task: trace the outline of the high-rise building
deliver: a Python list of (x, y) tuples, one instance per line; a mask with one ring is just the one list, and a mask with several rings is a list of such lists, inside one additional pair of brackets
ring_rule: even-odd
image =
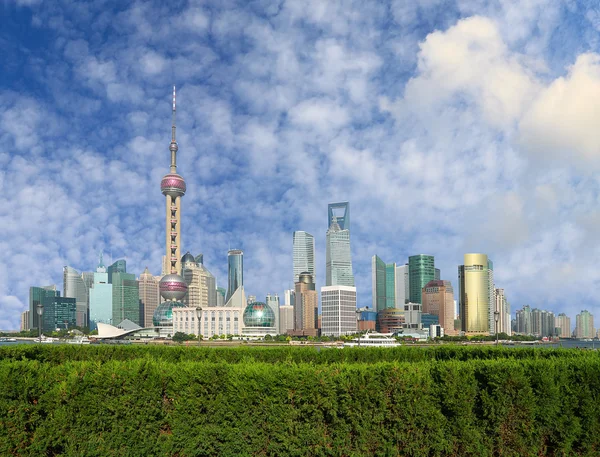
[(43, 299), (46, 297), (56, 297), (61, 295), (57, 290), (56, 285), (52, 285), (50, 286), (36, 287), (34, 286), (30, 287), (29, 294), (29, 329), (37, 329), (39, 325), (37, 310), (38, 305), (43, 305)]
[(387, 304), (386, 293), (387, 289), (386, 284), (387, 273), (386, 268), (386, 263), (375, 254), (372, 258), (372, 309), (377, 312), (387, 308)]
[(425, 314), (437, 315), (439, 324), (444, 329), (444, 333), (448, 335), (455, 335), (454, 324), (454, 292), (450, 281), (442, 280), (433, 280), (426, 284), (422, 291), (423, 306), (422, 311)]
[(522, 310), (516, 310), (515, 328), (515, 332), (521, 334), (525, 335), (529, 335), (533, 334), (532, 325), (532, 314), (531, 309), (529, 305), (525, 305)]
[(413, 303), (422, 303), (421, 295), (423, 287), (435, 278), (434, 256), (420, 254), (418, 255), (409, 256), (409, 287), (410, 293), (409, 300)]
[(392, 263), (390, 264), (386, 264), (386, 308), (393, 308), (396, 306), (395, 289), (396, 263)]
[(492, 298), (490, 286), (491, 275), (489, 268), (488, 257), (484, 254), (464, 254), (464, 265), (458, 266), (459, 292), (459, 312), (461, 319), (461, 328), (467, 333), (490, 333), (490, 313), (494, 321), (493, 312)]
[(63, 293), (64, 297), (72, 298), (76, 298), (77, 307), (76, 316), (77, 326), (83, 327), (88, 325), (88, 290), (83, 279), (83, 275), (78, 271), (71, 267), (65, 266), (63, 270)]
[(20, 330), (22, 331), (26, 331), (30, 330), (29, 323), (29, 314), (30, 314), (29, 310), (27, 310), (21, 313), (21, 319)]
[(410, 265), (406, 264), (401, 266), (396, 266), (395, 283), (395, 302), (396, 300), (395, 307), (402, 310), (404, 309), (404, 304), (410, 300), (410, 294), (409, 271), (409, 266)]
[(239, 287), (243, 286), (243, 250), (234, 249), (228, 251), (228, 288), (225, 302), (228, 303), (231, 297)]
[[(326, 286), (339, 285), (354, 286), (354, 278), (352, 268), (350, 241), (350, 233), (349, 202), (336, 203), (329, 204), (329, 213), (331, 217), (326, 235)], [(340, 209), (343, 210), (343, 214), (336, 216)], [(338, 222), (338, 216), (341, 223)]]
[(77, 305), (76, 298), (55, 296), (47, 296), (43, 298), (43, 306), (42, 327), (44, 332), (51, 332), (57, 330), (67, 330), (77, 325), (76, 314)]
[(173, 321), (172, 309), (186, 306), (180, 301), (187, 295), (187, 285), (181, 274), (181, 216), (182, 210), (181, 201), (187, 190), (185, 181), (182, 176), (177, 173), (177, 160), (178, 145), (176, 139), (176, 96), (175, 87), (173, 87), (172, 120), (172, 136), (169, 148), (171, 158), (170, 171), (161, 179), (161, 192), (165, 197), (166, 208), (165, 227), (165, 260), (162, 268), (167, 274), (159, 281), (159, 289), (161, 296), (165, 301), (157, 307), (152, 319), (155, 326), (164, 328), (172, 327)]
[(488, 322), (488, 326), (490, 330), (490, 334), (495, 334), (495, 313), (494, 315), (495, 307), (495, 286), (493, 272), (493, 262), (488, 258), (487, 270), (488, 274), (488, 286), (489, 304)]
[(140, 316), (139, 284), (134, 274), (128, 273), (113, 273), (112, 278), (112, 325), (119, 325), (122, 321), (126, 319), (135, 323), (141, 326)]
[(145, 328), (153, 326), (153, 316), (160, 303), (159, 280), (151, 274), (148, 268), (146, 267), (143, 273), (139, 277), (138, 282), (140, 306), (140, 325)]
[(355, 333), (357, 328), (356, 288), (348, 286), (341, 286), (326, 286), (321, 288), (321, 307), (322, 309), (321, 334), (328, 336), (338, 336)]
[(532, 331), (533, 335), (540, 337), (553, 337), (555, 329), (555, 318), (554, 313), (544, 310), (535, 308), (531, 310), (531, 319)]
[(315, 266), (315, 251), (314, 236), (304, 231), (295, 231), (293, 234), (293, 261), (294, 283), (298, 281), (299, 275), (302, 272), (309, 272), (313, 277), (316, 277)]
[(581, 339), (594, 338), (595, 336), (593, 315), (587, 310), (582, 310), (581, 313), (576, 315), (576, 327), (575, 334), (576, 338)]
[(440, 269), (436, 268), (434, 270), (434, 280), (438, 280), (439, 281), (441, 277), (441, 273)]
[(124, 259), (119, 259), (107, 268), (108, 280), (111, 285), (112, 283), (112, 277), (113, 273), (126, 273), (126, 260)]
[(216, 292), (216, 305), (217, 307), (221, 307), (225, 305), (225, 303), (226, 289), (225, 289), (221, 287), (217, 287)]
[(279, 298), (277, 294), (267, 294), (265, 304), (270, 307), (274, 314), (275, 320), (275, 327), (277, 332), (279, 333), (279, 319), (280, 315), (279, 311), (280, 305)]
[(317, 336), (318, 332), (317, 328), (318, 297), (312, 277), (308, 272), (302, 272), (299, 276), (299, 280), (295, 285), (294, 325), (294, 332), (304, 335), (311, 336)]
[(294, 307), (290, 305), (282, 305), (279, 309), (279, 334), (283, 335), (289, 332), (294, 330)]
[(92, 286), (89, 290), (89, 326), (90, 330), (96, 330), (98, 322), (108, 324), (112, 324), (112, 316), (113, 308), (112, 303), (113, 295), (112, 284), (109, 282), (107, 269), (104, 267), (101, 256), (99, 264), (93, 277), (93, 282)]
[[(495, 305), (494, 312), (498, 312), (498, 320), (497, 327), (499, 333), (504, 333), (511, 337), (512, 332), (511, 327), (511, 323), (510, 306), (507, 300), (503, 289), (499, 288), (495, 289), (494, 300)], [(496, 324), (494, 321), (494, 327), (493, 325), (494, 332), (496, 328)]]
[(560, 313), (555, 320), (555, 327), (559, 330), (557, 336), (561, 338), (571, 338), (572, 335), (571, 330), (571, 322), (569, 317), (564, 313)]
[(217, 306), (217, 300), (216, 279), (204, 265), (195, 259), (203, 260), (203, 256), (201, 255), (195, 258), (188, 252), (183, 256), (182, 260), (183, 276), (188, 286), (188, 292), (183, 301), (188, 307), (213, 307)]

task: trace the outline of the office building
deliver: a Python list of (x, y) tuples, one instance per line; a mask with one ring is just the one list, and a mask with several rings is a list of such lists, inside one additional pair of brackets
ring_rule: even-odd
[(441, 276), (441, 272), (440, 269), (436, 268), (434, 270), (434, 280), (440, 280)]
[[(433, 280), (426, 284), (422, 291), (423, 309), (423, 313), (425, 313), (437, 316), (439, 325), (444, 329), (445, 334), (449, 335), (453, 335), (457, 334), (454, 329), (454, 317), (455, 313), (454, 306), (454, 292), (450, 281), (438, 280)], [(425, 328), (425, 323), (422, 324)]]
[(22, 312), (21, 317), (20, 331), (26, 331), (30, 330), (29, 323), (29, 314), (30, 314), (29, 310), (25, 310), (27, 311)]
[(459, 312), (461, 319), (461, 329), (468, 334), (490, 334), (490, 315), (492, 323), (494, 321), (493, 308), (493, 278), (490, 270), (491, 262), (488, 262), (488, 257), (484, 254), (464, 254), (464, 265), (458, 266), (459, 300)]
[(426, 284), (435, 279), (434, 257), (429, 255), (420, 254), (411, 256), (410, 255), (408, 264), (409, 268), (409, 288), (410, 292), (409, 299), (411, 303), (422, 303), (422, 290)]
[(230, 335), (237, 336), (241, 336), (244, 329), (243, 316), (245, 308), (215, 307), (203, 309), (194, 307), (172, 307), (172, 321), (173, 333), (182, 332), (187, 334), (200, 335), (207, 340), (215, 336), (226, 336)]
[(357, 309), (358, 318), (357, 323), (357, 329), (359, 332), (370, 331), (375, 331), (377, 328), (377, 319), (378, 313), (367, 307)]
[(294, 283), (298, 282), (299, 274), (302, 272), (309, 272), (314, 279), (316, 277), (315, 266), (315, 249), (314, 236), (304, 231), (295, 231), (293, 234), (293, 263)]
[(37, 310), (38, 305), (43, 305), (43, 299), (46, 297), (56, 297), (61, 296), (54, 284), (49, 286), (38, 287), (32, 286), (29, 290), (29, 306), (28, 325), (30, 329), (37, 329), (39, 325)]
[(184, 255), (182, 259), (183, 277), (188, 286), (188, 291), (186, 297), (184, 297), (183, 302), (187, 307), (213, 307), (217, 306), (217, 298), (216, 279), (204, 265), (198, 261), (203, 259), (202, 255), (194, 257), (189, 252)]
[(372, 258), (372, 307), (376, 312), (387, 308), (386, 303), (387, 303), (386, 296), (386, 263), (375, 254)]
[(243, 250), (234, 249), (228, 251), (228, 288), (225, 302), (227, 303), (238, 288), (243, 286)]
[(341, 285), (354, 287), (354, 279), (352, 267), (350, 241), (350, 233), (349, 202), (329, 204), (328, 212), (331, 217), (326, 235), (326, 286)]
[(101, 256), (99, 264), (93, 277), (93, 282), (89, 292), (89, 326), (90, 330), (96, 330), (98, 322), (112, 325), (113, 305), (113, 286), (109, 281), (109, 276), (107, 270), (103, 264)]
[(356, 288), (348, 286), (326, 286), (321, 288), (321, 307), (322, 311), (321, 318), (321, 334), (327, 336), (337, 336), (356, 333), (357, 326), (356, 303)]
[(278, 294), (267, 294), (265, 301), (265, 304), (272, 310), (274, 314), (275, 322), (276, 333), (278, 334), (279, 326), (279, 311), (280, 303), (279, 299)]
[(107, 268), (108, 280), (111, 285), (112, 283), (112, 277), (113, 273), (125, 273), (127, 272), (126, 267), (126, 260), (124, 259), (119, 259)]
[(571, 329), (571, 322), (569, 317), (565, 313), (560, 313), (555, 320), (555, 327), (558, 329), (557, 336), (561, 338), (571, 338), (572, 334)]
[[(497, 326), (499, 333), (504, 333), (509, 336), (513, 335), (512, 334), (511, 323), (510, 306), (507, 300), (503, 289), (499, 288), (495, 289), (494, 300), (495, 306), (493, 311), (498, 312), (498, 321)], [(496, 322), (494, 323), (494, 331), (495, 329)]]
[(294, 330), (294, 305), (283, 305), (279, 307), (279, 334), (286, 334), (289, 332)]
[(140, 326), (144, 328), (151, 327), (153, 324), (153, 316), (160, 303), (160, 298), (159, 281), (157, 277), (153, 276), (147, 267), (146, 267), (143, 273), (139, 276), (138, 281), (140, 305)]
[(77, 326), (84, 327), (88, 325), (88, 290), (83, 279), (83, 275), (78, 271), (71, 267), (65, 266), (63, 270), (63, 297), (76, 298), (77, 307), (76, 316)]
[(377, 330), (382, 333), (395, 333), (403, 331), (406, 324), (405, 313), (404, 306), (408, 306), (404, 304), (402, 309), (396, 308), (389, 308), (377, 313)]
[(47, 296), (43, 298), (43, 303), (42, 330), (45, 332), (51, 332), (59, 330), (67, 330), (76, 326), (77, 324), (77, 305), (76, 298), (55, 296)]
[(403, 327), (411, 329), (422, 329), (422, 319), (423, 309), (421, 303), (416, 303), (410, 302), (404, 305), (404, 315), (405, 323)]
[(410, 265), (406, 264), (401, 266), (396, 266), (395, 281), (395, 307), (399, 309), (403, 310), (404, 305), (410, 300), (410, 293), (409, 270), (409, 266)]
[(595, 337), (595, 333), (593, 316), (590, 312), (586, 310), (582, 310), (579, 314), (576, 315), (576, 322), (575, 337), (579, 339), (586, 339)]
[(138, 325), (141, 323), (140, 316), (139, 284), (134, 274), (128, 273), (117, 273), (113, 272), (112, 277), (112, 325), (117, 326), (126, 319)]
[(302, 272), (299, 276), (299, 280), (295, 285), (294, 325), (294, 334), (308, 336), (318, 336), (318, 331), (317, 319), (318, 315), (318, 297), (312, 277), (308, 272)]

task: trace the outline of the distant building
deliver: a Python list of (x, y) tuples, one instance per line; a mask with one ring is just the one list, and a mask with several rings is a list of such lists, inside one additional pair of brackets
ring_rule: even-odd
[(279, 298), (277, 294), (267, 294), (265, 301), (265, 303), (274, 313), (276, 334), (279, 334), (279, 309), (280, 305)]
[(422, 291), (423, 313), (428, 313), (437, 316), (439, 324), (444, 330), (445, 334), (450, 335), (455, 335), (454, 326), (454, 317), (455, 313), (454, 306), (454, 293), (452, 285), (450, 281), (434, 280), (426, 284)]
[(495, 298), (493, 280), (493, 264), (485, 254), (464, 254), (464, 265), (459, 266), (459, 311), (463, 331), (470, 334), (476, 333), (483, 334), (493, 333), (494, 323), (494, 302)]
[(139, 288), (139, 284), (134, 274), (129, 273), (113, 272), (112, 277), (113, 306), (112, 321), (113, 325), (118, 326), (123, 320), (127, 319), (140, 326), (140, 311)]
[(221, 287), (217, 287), (216, 290), (216, 307), (220, 307), (225, 305), (225, 301), (226, 291), (225, 289)]
[(525, 305), (522, 310), (516, 310), (515, 328), (515, 332), (520, 334), (527, 335), (533, 335), (532, 319), (532, 315), (530, 306)]
[(555, 328), (555, 318), (554, 313), (544, 310), (535, 308), (531, 310), (531, 315), (532, 331), (533, 335), (540, 337), (553, 337)]
[(276, 315), (271, 306), (261, 302), (253, 302), (247, 305), (243, 313), (243, 317), (244, 327), (241, 335), (254, 338), (263, 338), (267, 335), (275, 336), (279, 333), (276, 324)]
[(417, 303), (410, 302), (404, 305), (404, 313), (405, 323), (404, 327), (412, 329), (422, 329), (422, 303)]
[(126, 273), (126, 260), (124, 259), (119, 259), (107, 268), (108, 278), (110, 284), (112, 284), (112, 277), (113, 273)]
[(21, 314), (21, 319), (20, 330), (22, 331), (26, 331), (30, 330), (29, 323), (29, 313), (31, 313), (27, 310)]
[(399, 309), (403, 310), (404, 304), (408, 302), (410, 298), (409, 264), (407, 264), (400, 266), (396, 266), (395, 277), (395, 307)]
[(434, 257), (429, 255), (420, 254), (418, 255), (409, 256), (409, 287), (410, 293), (409, 300), (413, 303), (422, 303), (422, 288), (429, 282), (435, 279)]
[(406, 325), (405, 314), (404, 309), (393, 308), (389, 308), (384, 310), (377, 313), (377, 330), (382, 333), (392, 333), (401, 332)]
[(356, 288), (348, 286), (326, 286), (321, 288), (321, 299), (322, 319), (321, 334), (328, 336), (338, 336), (355, 333), (357, 328), (356, 311)]
[(298, 281), (299, 274), (303, 272), (309, 272), (314, 278), (316, 277), (315, 266), (315, 251), (314, 236), (304, 231), (295, 231), (293, 234), (293, 265), (294, 283)]
[(510, 306), (507, 300), (503, 289), (496, 288), (494, 298), (495, 307), (494, 311), (499, 313), (498, 316), (498, 332), (503, 333), (509, 336), (513, 335), (512, 334), (511, 325), (511, 321)]
[(75, 298), (77, 305), (77, 326), (83, 327), (88, 325), (88, 289), (84, 281), (83, 276), (80, 272), (69, 266), (65, 266), (63, 270), (63, 293), (64, 297)]
[(294, 330), (294, 307), (290, 305), (283, 305), (279, 307), (279, 334), (286, 334), (289, 332)]
[(590, 312), (586, 310), (582, 310), (579, 314), (576, 315), (576, 323), (575, 338), (581, 339), (594, 338), (595, 334), (593, 316)]
[(228, 303), (231, 297), (239, 287), (243, 286), (243, 250), (234, 249), (228, 251), (228, 288), (225, 302)]
[(330, 218), (328, 222), (328, 229), (326, 235), (326, 286), (341, 285), (354, 287), (354, 277), (352, 267), (350, 240), (350, 211), (348, 202), (343, 202), (339, 203), (333, 203), (328, 205), (328, 214)]
[(373, 301), (372, 305), (374, 310), (380, 311), (387, 308), (392, 308), (396, 307), (396, 263), (387, 264), (376, 255), (372, 257), (372, 287)]
[(308, 272), (304, 272), (299, 275), (299, 281), (295, 283), (294, 325), (294, 334), (310, 336), (318, 336), (317, 316), (318, 310), (318, 297), (312, 277)]
[(357, 329), (360, 332), (371, 330), (374, 331), (377, 329), (377, 319), (378, 313), (367, 307), (356, 310), (358, 314)]
[(108, 324), (112, 324), (113, 303), (113, 285), (108, 280), (108, 274), (106, 269), (103, 264), (102, 259), (100, 261), (95, 273), (94, 273), (92, 286), (89, 290), (89, 326), (90, 330), (96, 330), (98, 322)]
[(29, 313), (28, 320), (30, 329), (37, 329), (39, 325), (37, 310), (38, 305), (43, 305), (44, 298), (49, 297), (56, 297), (61, 294), (57, 291), (56, 285), (51, 285), (49, 286), (38, 287), (32, 286), (29, 290)]
[(153, 323), (153, 314), (160, 304), (159, 280), (151, 274), (147, 267), (138, 279), (140, 309), (140, 326), (144, 328), (152, 327)]
[(203, 309), (188, 307), (182, 307), (180, 308), (173, 308), (172, 312), (173, 316), (173, 333), (180, 332), (196, 335), (201, 334), (203, 338), (209, 339), (215, 335), (220, 336), (234, 335), (241, 336), (244, 328), (243, 319), (244, 308), (220, 307), (216, 307)]
[(76, 312), (77, 303), (75, 298), (55, 296), (46, 296), (43, 300), (43, 306), (42, 327), (44, 332), (51, 332), (57, 330), (67, 330), (76, 326), (77, 325)]
[(555, 326), (558, 330), (557, 336), (561, 338), (571, 338), (572, 335), (571, 330), (571, 322), (569, 317), (564, 313), (560, 313), (555, 319)]
[(431, 339), (438, 337), (440, 338), (445, 336), (444, 328), (440, 325), (433, 324), (429, 326), (429, 335)]
[(217, 306), (217, 298), (216, 279), (208, 269), (201, 263), (197, 261), (203, 259), (202, 254), (194, 258), (188, 251), (182, 258), (183, 277), (188, 286), (188, 293), (183, 299), (183, 303), (188, 307), (212, 307)]

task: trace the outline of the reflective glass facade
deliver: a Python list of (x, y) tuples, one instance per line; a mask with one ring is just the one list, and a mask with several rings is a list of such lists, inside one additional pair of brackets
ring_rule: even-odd
[(315, 278), (315, 248), (313, 235), (303, 231), (295, 231), (293, 234), (293, 263), (294, 283), (298, 281), (299, 274), (303, 272), (309, 272)]
[(75, 327), (77, 325), (76, 318), (76, 299), (67, 297), (52, 297), (48, 296), (43, 299), (43, 305), (44, 307), (42, 319), (43, 332), (51, 332), (60, 329), (67, 329)]
[(352, 267), (350, 240), (350, 231), (347, 229), (343, 230), (334, 220), (327, 232), (326, 237), (326, 286), (339, 285), (354, 286), (354, 279)]
[(372, 308), (376, 311), (380, 311), (386, 308), (386, 265), (384, 261), (376, 255), (372, 257)]
[(126, 273), (113, 273), (112, 277), (113, 297), (113, 312), (112, 321), (115, 326), (119, 325), (123, 320), (127, 319), (139, 325), (141, 324), (140, 319), (140, 311), (139, 286), (134, 274)]
[(228, 253), (228, 287), (227, 294), (225, 299), (225, 303), (227, 303), (231, 297), (239, 287), (243, 285), (243, 251), (239, 250), (230, 250)]
[(173, 308), (185, 308), (185, 305), (183, 303), (174, 301), (165, 301), (158, 306), (154, 312), (153, 319), (153, 325), (159, 327), (168, 327), (173, 326)]
[(61, 294), (56, 290), (55, 284), (51, 286), (37, 287), (30, 287), (29, 294), (29, 317), (28, 315), (30, 329), (37, 329), (39, 325), (37, 310), (37, 304), (43, 304), (44, 298), (49, 297), (57, 297)]
[(248, 305), (245, 309), (243, 315), (243, 319), (245, 327), (275, 327), (275, 315), (273, 310), (267, 304), (260, 302), (256, 302)]
[(420, 254), (420, 255), (409, 256), (409, 287), (410, 293), (409, 300), (413, 303), (422, 303), (422, 288), (429, 282), (435, 279), (434, 256)]
[(65, 266), (63, 272), (63, 296), (76, 299), (77, 307), (77, 325), (82, 327), (88, 325), (88, 295), (89, 291), (84, 281), (83, 276), (80, 272), (69, 266)]

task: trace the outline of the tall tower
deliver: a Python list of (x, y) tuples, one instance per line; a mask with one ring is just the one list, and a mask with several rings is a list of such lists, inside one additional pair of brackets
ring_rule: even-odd
[(227, 303), (239, 287), (243, 286), (243, 251), (238, 249), (228, 250), (228, 288), (225, 303)]
[(304, 272), (308, 272), (315, 278), (315, 253), (314, 236), (304, 231), (295, 231), (293, 234), (293, 259), (294, 283), (298, 281), (300, 273)]
[(178, 149), (176, 138), (176, 92), (174, 85), (173, 90), (172, 119), (172, 137), (169, 149), (171, 154), (170, 172), (161, 179), (161, 191), (166, 199), (166, 267), (166, 274), (161, 280), (159, 285), (161, 296), (167, 301), (180, 301), (187, 294), (187, 285), (180, 275), (181, 271), (180, 253), (181, 247), (181, 199), (186, 191), (186, 184), (184, 180), (177, 172), (176, 158)]

